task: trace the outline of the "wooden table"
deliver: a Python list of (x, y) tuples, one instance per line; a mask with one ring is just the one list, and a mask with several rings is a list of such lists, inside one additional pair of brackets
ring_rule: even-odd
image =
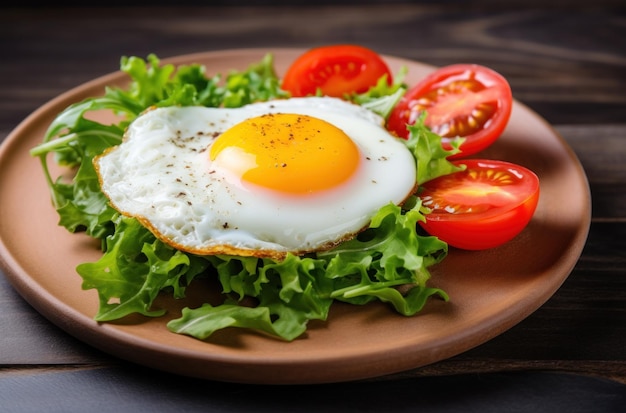
[(89, 404), (94, 411), (172, 411), (178, 408), (192, 411), (260, 411), (297, 406), (293, 411), (362, 409), (408, 411), (421, 405), (424, 411), (452, 411), (459, 406), (478, 407), (483, 411), (590, 411), (593, 404), (601, 411), (617, 411), (626, 401), (626, 11), (619, 1), (595, 0), (592, 7), (579, 0), (566, 7), (552, 7), (540, 2), (476, 2), (470, 7), (458, 2), (361, 2), (359, 6), (344, 5), (292, 6), (129, 7), (111, 8), (0, 8), (0, 140), (7, 136), (28, 114), (55, 96), (86, 81), (119, 69), (119, 56), (156, 54), (162, 58), (195, 52), (247, 47), (304, 47), (341, 42), (358, 43), (381, 52), (440, 66), (460, 62), (473, 62), (492, 67), (509, 78), (515, 98), (543, 116), (571, 146), (586, 171), (592, 194), (592, 221), (587, 243), (569, 278), (548, 302), (519, 324), (490, 341), (458, 356), (415, 370), (360, 383), (290, 387), (259, 386), (206, 382), (149, 370), (99, 352), (62, 331), (31, 308), (4, 278), (0, 276), (0, 411), (84, 411)]

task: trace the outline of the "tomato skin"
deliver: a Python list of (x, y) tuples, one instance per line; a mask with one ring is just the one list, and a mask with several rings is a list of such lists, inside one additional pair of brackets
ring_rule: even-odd
[(315, 95), (318, 88), (327, 96), (340, 97), (353, 92), (360, 93), (366, 92), (370, 87), (375, 85), (382, 75), (387, 75), (388, 84), (392, 84), (392, 75), (388, 66), (381, 56), (373, 50), (361, 46), (346, 44), (323, 46), (308, 50), (297, 58), (288, 69), (282, 81), (282, 89), (290, 92), (293, 97), (300, 97), (310, 95)]
[(468, 169), (429, 181), (423, 184), (418, 194), (424, 205), (432, 209), (431, 213), (425, 215), (426, 221), (419, 223), (425, 231), (454, 247), (469, 250), (482, 250), (497, 247), (515, 238), (529, 223), (537, 207), (540, 192), (539, 179), (533, 172), (524, 167), (503, 161), (474, 159), (453, 161), (457, 165), (465, 164)]
[(423, 111), (426, 111), (425, 125), (442, 137), (442, 144), (445, 149), (451, 149), (450, 140), (458, 136), (465, 138), (460, 153), (450, 156), (449, 159), (456, 159), (474, 154), (486, 148), (496, 141), (505, 129), (511, 114), (513, 101), (511, 88), (508, 82), (503, 76), (489, 68), (475, 64), (456, 64), (437, 69), (407, 91), (390, 115), (387, 125), (388, 129), (399, 137), (408, 138), (406, 125), (415, 123)]

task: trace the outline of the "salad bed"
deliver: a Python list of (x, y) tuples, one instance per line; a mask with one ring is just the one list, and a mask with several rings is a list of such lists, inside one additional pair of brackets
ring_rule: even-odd
[[(360, 305), (376, 300), (389, 303), (398, 313), (408, 316), (418, 313), (430, 297), (448, 299), (445, 291), (427, 286), (430, 275), (428, 268), (444, 259), (448, 252), (447, 242), (419, 230), (431, 211), (416, 194), (404, 206), (389, 205), (383, 208), (372, 219), (370, 227), (357, 237), (331, 250), (305, 256), (290, 255), (283, 261), (237, 256), (199, 256), (176, 250), (161, 242), (135, 219), (126, 217), (111, 208), (101, 191), (92, 162), (93, 157), (122, 141), (125, 127), (151, 106), (196, 105), (215, 107), (238, 107), (258, 101), (283, 98), (292, 94), (282, 88), (281, 81), (274, 71), (271, 53), (260, 62), (254, 63), (245, 71), (207, 77), (205, 67), (197, 65), (182, 66), (162, 65), (156, 56), (122, 58), (121, 68), (132, 80), (127, 89), (108, 88), (103, 96), (91, 98), (68, 107), (51, 125), (42, 144), (32, 150), (32, 155), (40, 157), (62, 225), (72, 232), (83, 231), (101, 241), (103, 256), (98, 262), (80, 264), (76, 270), (83, 279), (83, 289), (97, 289), (100, 303), (95, 319), (103, 322), (117, 320), (136, 313), (151, 317), (163, 316), (165, 310), (152, 306), (161, 292), (182, 298), (198, 276), (218, 278), (222, 290), (223, 302), (183, 310), (181, 317), (167, 324), (171, 331), (205, 339), (220, 328), (237, 327), (259, 330), (285, 340), (293, 340), (303, 334), (310, 319), (325, 320), (334, 300)], [(441, 147), (442, 138), (425, 125), (424, 116), (408, 127), (407, 146), (414, 154), (418, 172), (415, 181), (419, 184), (462, 171), (464, 167), (453, 164), (447, 158), (460, 152), (463, 137), (451, 139), (451, 149)], [(367, 91), (348, 93), (345, 97), (388, 118), (407, 89), (399, 73), (391, 83), (388, 75), (379, 78)], [(74, 179), (66, 183), (51, 176), (47, 163), (50, 152), (54, 154), (56, 162), (77, 170)], [(89, 111), (111, 110), (122, 118), (118, 124), (107, 125), (89, 120)]]

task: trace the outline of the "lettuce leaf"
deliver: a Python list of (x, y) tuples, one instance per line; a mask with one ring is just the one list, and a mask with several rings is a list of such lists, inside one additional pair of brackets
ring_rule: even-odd
[(166, 311), (162, 309), (151, 309), (154, 300), (161, 290), (171, 287), (176, 297), (184, 297), (185, 286), (196, 275), (203, 272), (208, 266), (208, 262), (176, 250), (157, 240), (154, 235), (134, 219), (118, 215), (114, 219), (116, 226), (116, 233), (107, 238), (107, 250), (96, 263), (85, 263), (78, 265), (77, 271), (83, 279), (83, 289), (97, 289), (100, 303), (95, 320), (100, 321), (115, 320), (136, 312), (146, 316), (162, 316)]
[(367, 91), (361, 94), (353, 94), (346, 97), (351, 101), (364, 107), (378, 114), (386, 120), (395, 106), (405, 93), (407, 89), (404, 79), (407, 71), (407, 67), (401, 67), (399, 72), (395, 75), (391, 84), (388, 81), (387, 75), (383, 75), (377, 82), (377, 84), (372, 87)]
[[(325, 277), (324, 261), (312, 258), (289, 255), (282, 261), (277, 262), (266, 259), (238, 257), (218, 257), (222, 262), (216, 265), (224, 294), (237, 293), (233, 296), (228, 296), (224, 303), (218, 306), (207, 304), (195, 309), (184, 308), (181, 318), (168, 322), (168, 328), (175, 333), (185, 334), (201, 339), (206, 339), (217, 330), (227, 327), (234, 327), (254, 329), (288, 341), (295, 339), (304, 333), (310, 320), (326, 320), (332, 301), (331, 295), (332, 281)], [(254, 297), (258, 304), (253, 306), (240, 305), (242, 299)]]
[[(403, 213), (400, 207), (392, 204), (385, 206), (373, 217), (369, 228), (355, 239), (346, 242), (334, 249), (318, 255), (329, 258), (327, 276), (336, 279), (337, 288), (332, 294), (333, 298), (355, 304), (364, 304), (375, 299), (391, 303), (398, 312), (404, 315), (413, 315), (422, 309), (427, 297), (435, 295), (447, 300), (447, 294), (440, 289), (426, 288), (426, 283), (430, 277), (428, 267), (441, 261), (447, 254), (447, 244), (435, 237), (418, 235), (417, 222), (425, 217), (419, 212), (420, 204), (418, 200), (412, 209)], [(398, 289), (401, 285), (405, 291), (410, 286), (410, 295), (402, 295)]]
[[(198, 105), (217, 107), (223, 105), (238, 106), (256, 101), (286, 97), (287, 93), (279, 88), (279, 80), (273, 68), (273, 57), (269, 53), (260, 62), (253, 64), (245, 71), (229, 73), (223, 85), (220, 74), (210, 78), (206, 76), (204, 66), (196, 64), (176, 67), (170, 64), (161, 65), (157, 56), (151, 53), (146, 60), (134, 56), (121, 58), (120, 70), (129, 75), (131, 81), (126, 88), (105, 87), (104, 96), (89, 98), (69, 106), (55, 118), (47, 130), (42, 143), (31, 150), (31, 155), (39, 157), (51, 194), (51, 198), (60, 218), (59, 224), (73, 232), (86, 230), (87, 234), (102, 240), (115, 231), (112, 219), (116, 212), (109, 207), (105, 196), (101, 193), (95, 170), (92, 163), (94, 157), (102, 153), (106, 149), (122, 142), (124, 131), (128, 124), (149, 107), (179, 105), (183, 106)], [(77, 172), (70, 183), (52, 177), (48, 163), (48, 154), (53, 154), (56, 162), (61, 165), (77, 168)], [(97, 111), (108, 111), (120, 118), (117, 124), (107, 125), (89, 120), (88, 114)]]
[(456, 166), (447, 160), (447, 156), (460, 152), (460, 146), (464, 139), (459, 137), (451, 140), (452, 151), (445, 150), (441, 144), (441, 137), (429, 129), (425, 124), (426, 113), (424, 112), (416, 121), (413, 125), (406, 125), (409, 131), (409, 135), (408, 139), (405, 143), (414, 156), (418, 160), (417, 164), (416, 181), (418, 185), (441, 176), (456, 172), (464, 169), (464, 165), (460, 167)]
[[(268, 53), (261, 61), (251, 65), (246, 70), (208, 78), (202, 65), (178, 66), (162, 65), (154, 54), (144, 60), (137, 57), (122, 57), (121, 70), (128, 74), (131, 83), (125, 88), (105, 88), (103, 96), (90, 98), (70, 106), (51, 123), (42, 144), (31, 150), (32, 155), (40, 158), (62, 226), (73, 232), (81, 230), (102, 242), (103, 256), (95, 262), (79, 264), (77, 271), (83, 280), (83, 289), (96, 289), (100, 307), (94, 319), (103, 322), (117, 320), (136, 313), (150, 318), (162, 316), (166, 309), (155, 307), (155, 300), (162, 292), (182, 299), (196, 278), (211, 277), (219, 282), (223, 301), (184, 309), (180, 317), (168, 322), (170, 331), (203, 339), (224, 328), (242, 328), (256, 330), (289, 342), (301, 336), (311, 320), (326, 320), (333, 301), (361, 305), (378, 300), (388, 303), (400, 314), (410, 316), (419, 312), (430, 297), (449, 300), (445, 291), (427, 286), (430, 275), (428, 268), (445, 258), (448, 246), (437, 238), (419, 235), (417, 224), (427, 211), (415, 196), (403, 206), (386, 205), (373, 217), (370, 227), (354, 239), (326, 252), (304, 256), (289, 255), (280, 261), (250, 257), (226, 256), (198, 256), (173, 249), (159, 240), (136, 219), (123, 216), (112, 210), (102, 192), (91, 160), (108, 148), (121, 143), (125, 127), (150, 106), (197, 105), (216, 107), (237, 107), (257, 101), (288, 97), (274, 71), (272, 55)], [(418, 183), (454, 171), (455, 167), (445, 159), (451, 152), (442, 150), (439, 136), (429, 131), (421, 122), (411, 128), (411, 137), (405, 142), (416, 158)], [(377, 85), (365, 94), (351, 96), (353, 100), (385, 116), (404, 92), (401, 80), (390, 86), (382, 77)], [(57, 163), (74, 168), (76, 172), (72, 180), (53, 179), (48, 166), (48, 155), (53, 155)], [(89, 120), (88, 113), (102, 110), (109, 111), (120, 118), (118, 124), (106, 125)]]

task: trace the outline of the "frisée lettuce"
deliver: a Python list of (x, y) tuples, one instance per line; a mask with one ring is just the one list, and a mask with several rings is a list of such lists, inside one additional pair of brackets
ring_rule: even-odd
[[(448, 301), (446, 291), (428, 286), (429, 267), (441, 261), (447, 254), (447, 244), (435, 237), (420, 234), (417, 224), (427, 211), (415, 196), (402, 206), (390, 204), (380, 209), (364, 232), (330, 250), (302, 256), (288, 255), (282, 262), (264, 258), (218, 255), (200, 256), (177, 250), (159, 240), (137, 220), (120, 214), (111, 207), (101, 190), (92, 159), (106, 149), (121, 143), (125, 128), (148, 107), (179, 106), (238, 107), (255, 102), (288, 97), (288, 93), (282, 90), (273, 66), (273, 57), (269, 52), (261, 61), (250, 65), (246, 70), (208, 77), (204, 66), (197, 64), (176, 67), (162, 63), (155, 55), (149, 55), (146, 60), (136, 57), (122, 57), (120, 69), (130, 77), (127, 87), (107, 87), (102, 96), (87, 98), (68, 107), (54, 119), (40, 145), (32, 149), (31, 155), (39, 157), (61, 225), (71, 232), (82, 231), (101, 242), (103, 255), (98, 261), (78, 264), (77, 271), (83, 280), (82, 289), (98, 291), (99, 308), (94, 320), (107, 322), (138, 314), (148, 317), (161, 317), (168, 311), (155, 303), (159, 294), (170, 294), (179, 300), (187, 296), (187, 290), (202, 279), (216, 280), (219, 284), (221, 301), (183, 309), (179, 317), (166, 324), (172, 332), (207, 340), (215, 331), (230, 327), (247, 328), (290, 341), (302, 336), (310, 320), (325, 320), (334, 301), (358, 305), (379, 301), (387, 303), (400, 314), (410, 316), (419, 312), (431, 296)], [(439, 136), (424, 127), (423, 120), (410, 127), (410, 137), (405, 143), (417, 159), (417, 183), (459, 170), (445, 158), (458, 150), (459, 142), (455, 142), (451, 151), (442, 150)], [(348, 98), (386, 117), (405, 89), (400, 80), (391, 85), (381, 81), (371, 91)], [(72, 181), (53, 177), (48, 164), (50, 155), (54, 156), (54, 161), (75, 170)], [(103, 124), (89, 119), (88, 113), (103, 110), (112, 112), (120, 120), (113, 124)]]

